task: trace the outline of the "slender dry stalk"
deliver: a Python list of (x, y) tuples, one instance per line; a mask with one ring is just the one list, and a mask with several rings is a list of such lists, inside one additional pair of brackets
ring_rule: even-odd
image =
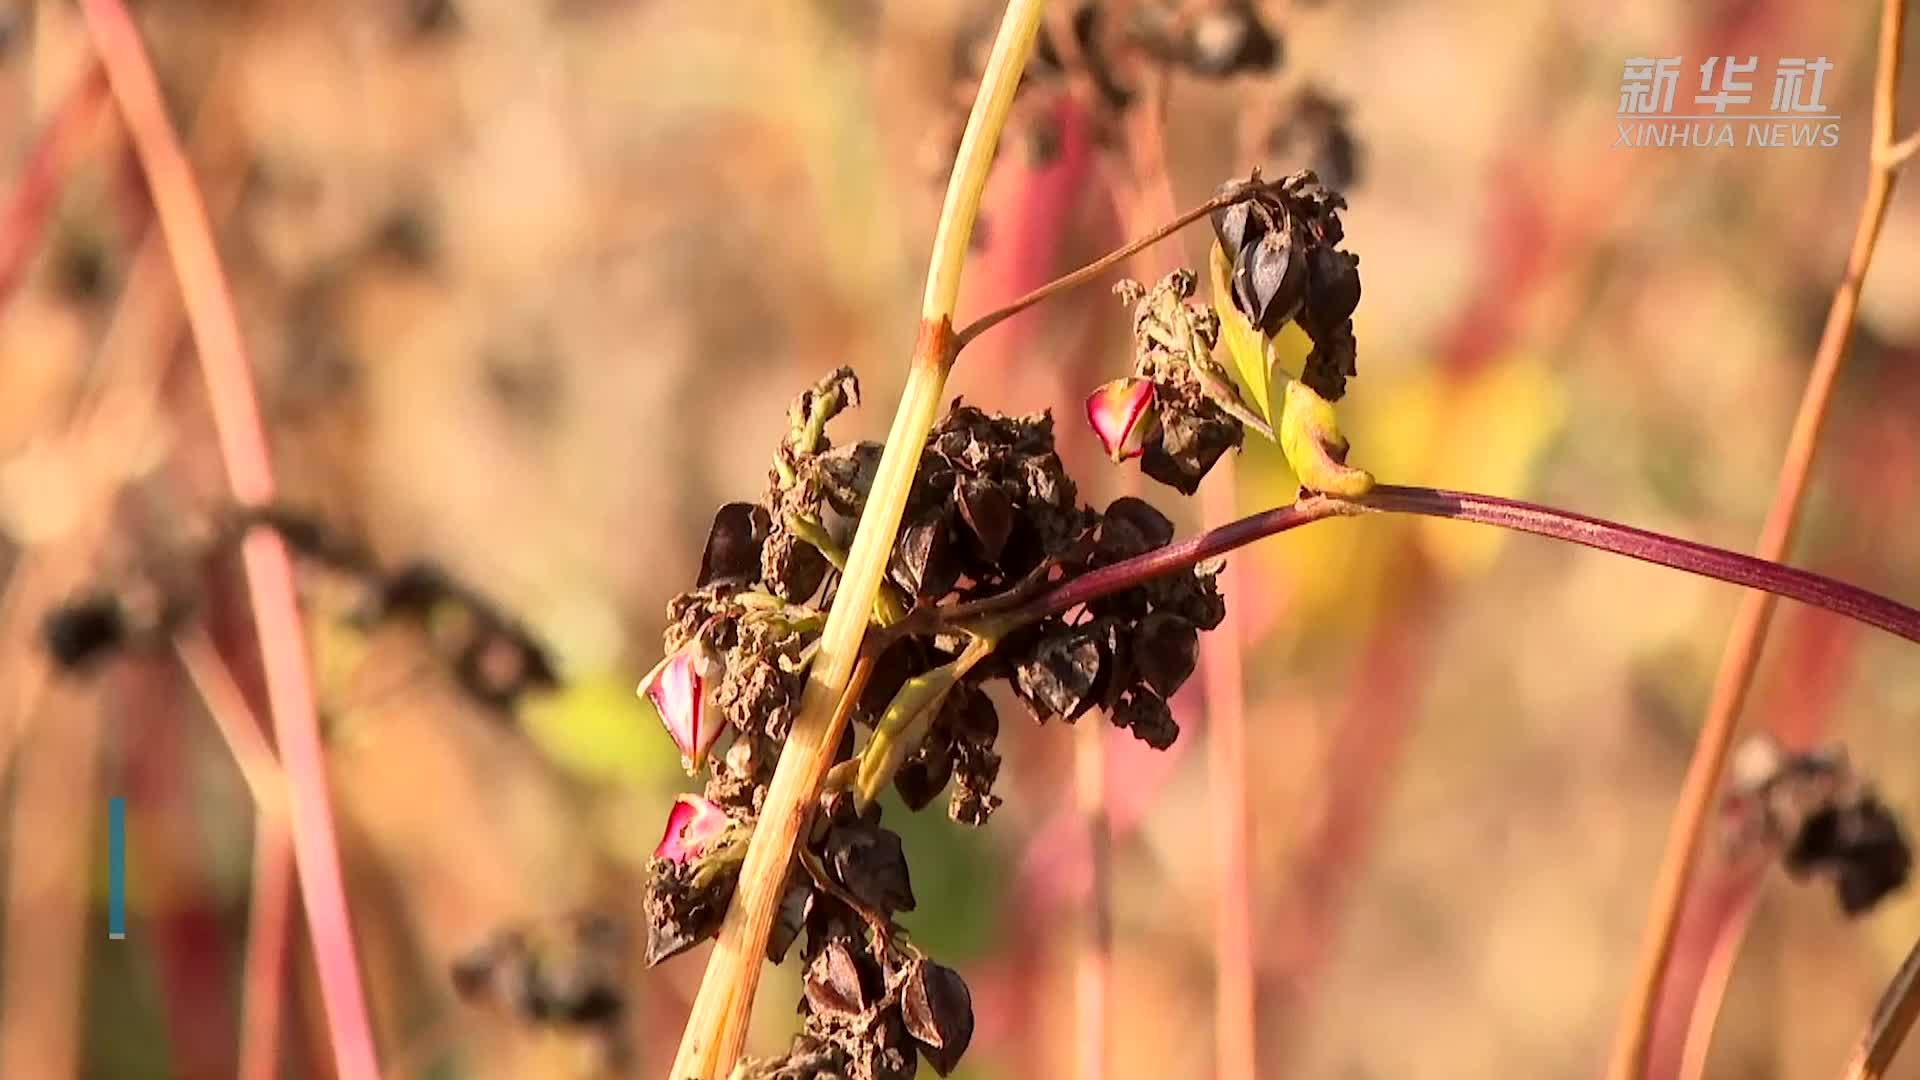
[(1920, 943), (1916, 943), (1884, 991), (1864, 1033), (1843, 1073), (1843, 1080), (1879, 1080), (1906, 1039), (1920, 1013)]
[[(1615, 1036), (1607, 1073), (1610, 1080), (1640, 1080), (1645, 1074), (1650, 1039), (1664, 973), (1672, 954), (1680, 914), (1737, 725), (1773, 612), (1773, 596), (1751, 591), (1742, 598), (1715, 682), (1705, 720), (1686, 774), (1653, 890), (1648, 925), (1642, 940), (1632, 984)], [(1900, 77), (1906, 0), (1883, 0), (1875, 81), (1869, 178), (1845, 272), (1832, 301), (1756, 551), (1759, 557), (1774, 562), (1784, 558), (1792, 537), (1837, 376), (1852, 338), (1862, 285), (1873, 256), (1896, 175), (1896, 98)]]
[(72, 692), (62, 688), (45, 699), (57, 722), (38, 726), (30, 753), (23, 754), (15, 772), (10, 820), (24, 826), (11, 829), (7, 865), (3, 944), (6, 960), (0, 969), (0, 1077), (70, 1077), (79, 1075), (88, 927), (104, 937), (104, 929), (94, 922), (88, 888), (101, 845), (94, 828), (99, 815), (98, 787), (103, 711), (98, 692)]
[[(1246, 774), (1247, 742), (1244, 693), (1244, 652), (1237, 606), (1229, 602), (1226, 619), (1202, 640), (1201, 654), (1216, 877), (1214, 884), (1214, 1007), (1215, 1055), (1212, 1074), (1225, 1080), (1252, 1080), (1256, 1074), (1255, 981), (1250, 862), (1250, 822)], [(1209, 529), (1228, 523), (1235, 515), (1234, 474), (1231, 461), (1223, 459), (1201, 493), (1203, 522)], [(1237, 560), (1225, 565), (1218, 581), (1224, 596), (1245, 597), (1245, 576)]]
[[(82, 12), (144, 172), (180, 288), (207, 385), (223, 459), (236, 501), (249, 505), (269, 504), (275, 495), (270, 460), (238, 324), (208, 224), (205, 205), (167, 113), (138, 31), (120, 0), (82, 0)], [(297, 867), (338, 1073), (357, 1080), (378, 1075), (339, 864), (305, 640), (294, 591), (290, 558), (279, 536), (258, 529), (242, 543), (242, 556), (262, 655), (270, 709), (289, 782), (289, 809)]]
[(240, 770), (254, 803), (256, 814), (248, 932), (245, 949), (238, 1077), (242, 1080), (272, 1080), (277, 1074), (280, 1018), (293, 867), (292, 839), (286, 809), (286, 778), (238, 684), (203, 628), (196, 625), (178, 633), (175, 650)]
[(1075, 730), (1075, 797), (1082, 819), (1090, 871), (1089, 890), (1075, 962), (1075, 1075), (1083, 1080), (1098, 1080), (1108, 1075), (1113, 926), (1111, 896), (1111, 862), (1112, 840), (1107, 803), (1107, 733), (1105, 723), (1090, 719)]
[(1699, 989), (1688, 1018), (1675, 1075), (1684, 1080), (1700, 1080), (1705, 1074), (1715, 1024), (1730, 983), (1733, 969), (1758, 902), (1758, 888), (1743, 880), (1729, 888), (1728, 911), (1720, 919), (1699, 979)]
[(1044, 0), (1009, 0), (956, 159), (935, 237), (918, 333), (903, 394), (814, 659), (798, 713), (776, 769), (716, 945), (693, 1006), (671, 1074), (674, 1080), (720, 1080), (741, 1057), (775, 909), (791, 868), (796, 841), (818, 795), (849, 711), (838, 708), (852, 677), (874, 599), (893, 546), (915, 470), (942, 402), (946, 379), (959, 347), (951, 324), (964, 261), (991, 160), (1038, 29)]
[(4, 306), (22, 280), (78, 148), (82, 136), (98, 114), (105, 99), (106, 81), (97, 64), (89, 64), (39, 133), (4, 215), (0, 215), (0, 307)]

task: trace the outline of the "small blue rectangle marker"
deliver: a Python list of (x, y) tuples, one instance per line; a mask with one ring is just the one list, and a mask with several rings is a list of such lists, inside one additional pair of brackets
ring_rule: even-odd
[(120, 797), (109, 798), (109, 939), (122, 941), (126, 936), (125, 887), (125, 799)]

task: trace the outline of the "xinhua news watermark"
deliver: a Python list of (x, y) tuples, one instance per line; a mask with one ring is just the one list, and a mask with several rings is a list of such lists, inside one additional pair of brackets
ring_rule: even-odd
[[(1629, 58), (1624, 65), (1613, 149), (1736, 147), (1783, 149), (1833, 148), (1839, 144), (1841, 116), (1830, 113), (1822, 98), (1833, 65), (1827, 58), (1781, 57), (1771, 63), (1771, 94), (1756, 96), (1755, 85), (1761, 66), (1759, 57), (1712, 56), (1694, 66), (1675, 56)], [(1676, 110), (1675, 101), (1683, 72), (1691, 86), (1697, 73), (1698, 92)], [(1758, 101), (1767, 101), (1767, 112), (1758, 112)]]

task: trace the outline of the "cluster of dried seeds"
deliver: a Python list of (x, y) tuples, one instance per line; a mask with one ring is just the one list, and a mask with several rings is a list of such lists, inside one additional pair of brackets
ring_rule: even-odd
[[(956, 401), (934, 426), (916, 472), (870, 632), (871, 671), (835, 760), (891, 784), (912, 811), (927, 807), (945, 790), (953, 819), (978, 826), (997, 808), (999, 712), (983, 686), (1001, 680), (1037, 720), (1074, 720), (1098, 705), (1115, 724), (1159, 748), (1178, 735), (1167, 701), (1193, 670), (1199, 635), (1225, 616), (1213, 566), (1171, 573), (1067, 612), (1021, 614), (1024, 600), (1075, 576), (1170, 543), (1172, 523), (1142, 500), (1123, 497), (1101, 512), (1082, 504), (1056, 452), (1050, 415), (1001, 416)], [(832, 446), (826, 425), (859, 397), (852, 373), (841, 368), (796, 398), (761, 501), (726, 505), (716, 515), (695, 587), (670, 602), (663, 661), (642, 685), (691, 768), (708, 772), (704, 794), (680, 797), (649, 867), (647, 959), (656, 964), (717, 933), (800, 695), (850, 537), (872, 486), (879, 446)], [(749, 1067), (750, 1076), (908, 1077), (922, 1058), (944, 1076), (970, 1039), (972, 1017), (965, 982), (909, 945), (893, 919), (916, 906), (904, 847), (865, 788), (840, 784), (824, 795), (791, 872), (768, 950), (776, 962), (797, 946), (805, 969), (804, 1028), (788, 1056)], [(1193, 410), (1240, 440), (1238, 423), (1195, 393)], [(927, 686), (937, 686), (909, 725), (891, 726)], [(1195, 451), (1183, 466), (1197, 478), (1221, 451)], [(898, 749), (898, 757), (876, 766), (877, 747)], [(990, 612), (985, 623), (948, 614)]]
[(1351, 317), (1361, 298), (1357, 256), (1338, 249), (1345, 233), (1337, 212), (1347, 206), (1343, 196), (1326, 188), (1311, 171), (1300, 171), (1275, 183), (1235, 182), (1222, 190), (1246, 188), (1252, 196), (1216, 212), (1212, 219), (1215, 235), (1231, 263), (1229, 278), (1234, 307), (1269, 338), (1290, 322), (1297, 323), (1315, 344), (1304, 365), (1302, 381), (1329, 403), (1344, 396), (1346, 379), (1357, 373), (1356, 350)]

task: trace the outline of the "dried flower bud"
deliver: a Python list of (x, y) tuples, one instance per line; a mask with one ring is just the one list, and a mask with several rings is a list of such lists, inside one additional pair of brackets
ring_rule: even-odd
[(128, 638), (127, 621), (116, 598), (111, 593), (100, 593), (65, 604), (50, 611), (42, 621), (42, 637), (56, 665), (69, 672), (82, 670), (118, 649)]
[(455, 959), (450, 970), (455, 989), (464, 1000), (497, 1004), (530, 1023), (591, 1027), (614, 1023), (624, 1008), (624, 932), (619, 923), (606, 915), (588, 912), (554, 922), (506, 928), (494, 933), (486, 942)]
[(1188, 48), (1190, 65), (1197, 74), (1217, 77), (1272, 70), (1279, 62), (1281, 55), (1280, 43), (1261, 21), (1251, 6), (1226, 6), (1202, 12), (1194, 21), (1189, 33)]
[(1148, 441), (1158, 428), (1158, 416), (1155, 406), (1156, 396), (1154, 384), (1145, 378), (1130, 377), (1114, 380), (1095, 390), (1086, 400), (1087, 418), (1104, 450), (1115, 463), (1143, 455)]
[(652, 857), (675, 863), (685, 863), (706, 853), (724, 834), (731, 821), (723, 808), (698, 795), (680, 794), (669, 813), (665, 831)]
[(722, 671), (719, 659), (707, 645), (697, 636), (663, 659), (640, 684), (638, 692), (653, 703), (666, 730), (681, 753), (683, 765), (691, 775), (702, 766), (708, 752), (725, 726), (712, 700)]
[(1832, 880), (1842, 911), (1851, 916), (1864, 913), (1907, 882), (1913, 860), (1901, 826), (1867, 781), (1854, 770), (1841, 747), (1789, 754), (1764, 735), (1749, 741), (1736, 756), (1728, 809), (1736, 825), (1736, 836), (1744, 845), (1757, 842), (1778, 853), (1785, 871), (1797, 881), (1822, 876)]

